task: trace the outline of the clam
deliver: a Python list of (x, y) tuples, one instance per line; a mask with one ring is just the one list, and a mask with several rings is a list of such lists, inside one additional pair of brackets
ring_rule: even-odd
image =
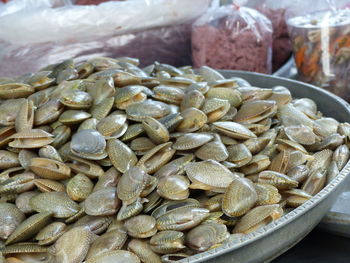
[(126, 230), (123, 228), (118, 228), (120, 229), (116, 229), (109, 231), (98, 237), (93, 241), (90, 247), (86, 257), (86, 260), (93, 258), (102, 254), (105, 252), (110, 251), (122, 249), (122, 248), (126, 241), (128, 236), (127, 235)]
[(200, 109), (202, 106), (205, 100), (205, 98), (203, 94), (200, 91), (196, 90), (192, 90), (188, 91), (182, 101), (180, 107), (182, 111), (188, 108), (194, 107), (192, 108)]
[(156, 144), (160, 144), (169, 141), (170, 137), (169, 138), (169, 133), (166, 127), (161, 123), (157, 120), (151, 117), (146, 117), (144, 121), (142, 122), (143, 128), (146, 133), (151, 140)]
[(94, 234), (100, 234), (106, 231), (106, 230), (111, 223), (112, 221), (111, 217), (103, 216), (92, 216), (86, 215), (82, 217), (73, 224), (73, 227), (76, 227), (81, 226), (88, 229)]
[(142, 262), (149, 263), (160, 263), (162, 262), (159, 255), (152, 251), (150, 244), (146, 241), (139, 239), (132, 239), (128, 244), (128, 250), (134, 253), (139, 257)]
[(61, 95), (60, 101), (61, 103), (69, 108), (76, 109), (86, 109), (90, 108), (92, 104), (92, 100), (93, 100), (89, 93), (79, 90), (72, 90), (70, 91), (65, 93)]
[(170, 146), (172, 146), (172, 142), (166, 142), (168, 143), (161, 144), (153, 148), (144, 154), (140, 159), (137, 164), (137, 166), (146, 171), (146, 172), (151, 174), (157, 171), (171, 159), (175, 153), (175, 150)]
[(117, 139), (109, 139), (107, 143), (107, 152), (110, 159), (113, 165), (118, 171), (122, 172), (126, 172), (126, 171), (137, 163), (137, 158), (135, 154), (126, 144), (121, 141)]
[(156, 221), (152, 216), (144, 215), (138, 215), (133, 217), (126, 220), (124, 225), (127, 230), (129, 236), (137, 238), (147, 238), (153, 236), (157, 231), (156, 225)]
[(92, 181), (86, 175), (82, 174), (77, 174), (70, 179), (67, 184), (67, 193), (70, 198), (75, 201), (82, 201), (86, 199), (91, 193), (93, 189), (94, 185)]
[(170, 110), (168, 105), (164, 103), (157, 101), (150, 100), (146, 100), (146, 101), (130, 104), (125, 110), (129, 118), (136, 121), (140, 121), (144, 120), (145, 117), (152, 117), (156, 119), (158, 119), (165, 116), (170, 113)]
[(233, 233), (241, 233), (246, 234), (251, 232), (261, 227), (266, 225), (279, 218), (283, 215), (283, 211), (278, 204), (274, 204), (272, 205), (257, 206), (251, 210), (238, 221), (237, 225), (233, 228)]
[(229, 153), (225, 145), (223, 144), (219, 135), (215, 135), (213, 140), (205, 144), (195, 151), (195, 156), (200, 159), (202, 160), (206, 160), (210, 159), (215, 160), (219, 162), (225, 161), (229, 156)]
[(277, 111), (277, 106), (275, 101), (265, 100), (254, 100), (246, 102), (240, 107), (240, 108), (235, 116), (234, 115), (233, 121), (238, 122), (244, 124), (249, 124), (258, 122), (267, 118), (275, 115)]
[(157, 186), (157, 193), (162, 197), (171, 200), (183, 200), (189, 197), (189, 188), (190, 182), (187, 178), (187, 177), (180, 175), (174, 175), (172, 176), (165, 176), (161, 178), (160, 179)]
[(13, 204), (9, 203), (0, 203), (0, 237), (5, 240), (8, 239), (11, 234), (12, 234), (25, 218), (24, 213)]
[(33, 128), (34, 120), (34, 106), (33, 102), (27, 99), (26, 99), (21, 106), (16, 117), (15, 126), (17, 132), (20, 132), (25, 130), (29, 130)]
[(189, 231), (186, 237), (186, 244), (191, 248), (195, 250), (200, 252), (205, 251), (211, 248), (216, 245), (220, 244), (229, 237), (229, 232), (227, 231), (227, 227), (223, 224), (211, 223), (207, 223), (198, 226)]
[(61, 114), (58, 120), (62, 123), (68, 126), (74, 125), (80, 123), (85, 120), (91, 117), (91, 114), (83, 111), (75, 110), (67, 110)]
[(152, 250), (157, 253), (164, 254), (173, 253), (181, 250), (185, 248), (184, 243), (185, 240), (184, 233), (178, 231), (166, 230), (168, 231), (163, 231), (159, 232), (153, 236), (150, 240), (150, 245)]
[(228, 100), (224, 99), (214, 98), (208, 98), (210, 99), (206, 99), (201, 109), (207, 116), (208, 118), (208, 122), (212, 123), (220, 119), (227, 114), (230, 109), (231, 106)]
[(18, 154), (3, 150), (0, 150), (0, 169), (6, 169), (16, 167), (18, 167), (20, 163), (19, 160)]
[(115, 214), (118, 210), (121, 204), (120, 200), (117, 197), (117, 188), (115, 187), (109, 187), (107, 188), (101, 189), (96, 191), (91, 194), (85, 199), (84, 206), (85, 213), (89, 215), (96, 216), (111, 215)]
[(187, 133), (177, 138), (175, 143), (173, 144), (172, 148), (178, 150), (189, 150), (197, 148), (207, 143), (211, 140), (213, 139), (213, 135), (204, 133)]
[(62, 236), (65, 231), (67, 226), (64, 223), (60, 222), (54, 222), (41, 229), (39, 232), (36, 236), (35, 239), (38, 240), (38, 244), (41, 245), (49, 245), (55, 243), (60, 236)]
[(104, 136), (115, 136), (115, 135), (119, 130), (123, 129), (124, 125), (126, 122), (126, 115), (122, 114), (115, 114), (106, 117), (100, 120), (96, 126), (97, 131)]
[(18, 195), (15, 201), (15, 204), (17, 208), (21, 211), (26, 214), (30, 214), (34, 212), (29, 203), (31, 198), (36, 195), (40, 193), (39, 192), (33, 191), (27, 191), (29, 192), (24, 192)]
[(227, 121), (228, 122), (214, 122), (213, 125), (216, 130), (230, 137), (237, 139), (243, 139), (243, 140), (257, 137), (256, 135), (247, 128), (239, 123)]
[(40, 230), (45, 226), (48, 224), (51, 219), (52, 213), (50, 212), (44, 212), (36, 214), (35, 214), (29, 217), (23, 221), (21, 223), (12, 233), (7, 239), (5, 244), (9, 244), (17, 242), (26, 240), (34, 236)]
[(228, 161), (233, 163), (237, 167), (241, 167), (247, 164), (251, 161), (252, 157), (252, 154), (246, 146), (245, 144), (235, 144), (228, 147), (227, 146), (228, 154), (229, 154), (227, 160)]
[(188, 163), (185, 167), (185, 171), (188, 177), (192, 183), (190, 186), (191, 189), (214, 190), (215, 191), (223, 192), (225, 188), (227, 188), (232, 181), (237, 178), (233, 173), (224, 166), (218, 162), (213, 160), (207, 160), (207, 161)]
[(37, 125), (49, 124), (52, 123), (57, 120), (62, 113), (64, 109), (64, 108), (63, 104), (58, 100), (60, 99), (52, 99), (42, 105), (35, 111), (34, 118), (34, 124)]
[(133, 263), (140, 263), (140, 260), (135, 254), (128, 251), (122, 250), (115, 250), (113, 251), (109, 251), (102, 253), (101, 254), (86, 261), (86, 263), (107, 263), (111, 262), (118, 263), (122, 263), (126, 262)]
[(38, 212), (47, 212), (58, 218), (67, 218), (76, 214), (80, 210), (80, 206), (69, 198), (69, 196), (64, 192), (44, 192), (46, 193), (41, 193), (35, 196), (30, 199), (30, 205), (32, 209)]
[(129, 169), (128, 169), (121, 178), (117, 186), (117, 194), (119, 199), (123, 201), (123, 203), (128, 204), (130, 204), (134, 202), (140, 195), (143, 189), (145, 188), (147, 180), (149, 175), (147, 175), (144, 171), (137, 167), (133, 167)]
[(9, 146), (16, 148), (26, 149), (27, 148), (39, 148), (49, 144), (53, 142), (54, 141), (53, 136), (53, 135), (42, 130), (38, 129), (30, 129), (32, 130), (27, 130), (19, 132), (16, 133), (9, 137), (10, 139), (14, 139), (13, 141), (9, 142)]
[(49, 179), (60, 180), (69, 178), (71, 175), (71, 169), (67, 165), (62, 162), (51, 159), (43, 158), (32, 158), (29, 167), (32, 171), (41, 177)]
[(35, 89), (35, 88), (30, 85), (29, 85), (22, 83), (8, 83), (4, 84), (0, 84), (0, 99), (10, 99), (21, 98), (25, 98), (34, 93)]
[(88, 251), (91, 241), (92, 235), (89, 229), (82, 227), (73, 227), (62, 235), (50, 249), (50, 251), (54, 256), (56, 262), (81, 262), (85, 257)]
[(40, 157), (45, 158), (52, 159), (57, 161), (62, 162), (62, 159), (60, 155), (57, 150), (53, 146), (49, 145), (46, 145), (39, 149), (39, 153), (38, 151)]
[(207, 115), (202, 111), (192, 107), (190, 107), (181, 112), (181, 115), (183, 119), (177, 127), (176, 130), (180, 132), (193, 132), (198, 130), (204, 126), (207, 123), (208, 119)]
[(87, 130), (82, 130), (75, 134), (72, 138), (71, 145), (70, 143), (71, 148), (71, 152), (79, 157), (92, 160), (101, 160), (107, 156), (106, 147), (106, 142), (102, 134), (95, 130), (85, 129)]

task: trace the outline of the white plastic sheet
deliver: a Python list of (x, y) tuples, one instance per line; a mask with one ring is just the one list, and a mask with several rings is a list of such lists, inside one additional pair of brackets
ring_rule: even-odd
[(143, 58), (147, 63), (156, 60), (166, 63), (170, 62), (175, 65), (190, 64), (190, 25), (193, 20), (207, 10), (210, 4), (211, 0), (133, 0), (117, 2), (108, 2), (93, 6), (74, 6), (70, 5), (60, 6), (57, 0), (14, 0), (9, 3), (0, 7), (0, 76), (12, 76), (37, 70), (46, 65), (72, 57), (77, 58), (91, 55), (120, 56), (134, 55)]

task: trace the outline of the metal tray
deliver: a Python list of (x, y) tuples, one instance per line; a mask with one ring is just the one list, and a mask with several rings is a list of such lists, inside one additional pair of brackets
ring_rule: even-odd
[[(240, 244), (230, 243), (209, 251), (201, 253), (179, 261), (177, 262), (186, 263), (202, 262), (223, 263), (239, 263), (268, 262), (288, 250), (306, 236), (320, 221), (324, 217), (346, 185), (349, 181), (350, 165), (349, 161), (344, 168), (335, 179), (316, 195), (304, 204), (279, 219), (260, 229), (245, 236)], [(328, 116), (333, 117), (342, 122), (350, 120), (350, 105), (340, 98), (327, 91), (305, 83), (278, 77), (255, 73), (236, 71), (222, 70), (221, 73), (226, 77), (240, 77), (245, 79), (254, 86), (265, 88), (270, 88), (280, 85), (284, 86), (290, 90), (294, 97), (307, 97), (313, 99), (317, 104), (319, 109)]]
[(323, 229), (333, 234), (350, 238), (350, 183), (348, 183), (344, 192), (340, 194), (340, 195), (334, 204), (318, 226)]

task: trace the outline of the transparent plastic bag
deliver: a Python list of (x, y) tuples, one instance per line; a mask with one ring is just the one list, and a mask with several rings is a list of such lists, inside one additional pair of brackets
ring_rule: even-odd
[(271, 73), (272, 32), (272, 27), (270, 21), (256, 10), (231, 4), (222, 6), (218, 8), (212, 8), (195, 21), (192, 27), (192, 60), (195, 67), (199, 67), (205, 65), (219, 69), (235, 69), (266, 73)]
[(273, 41), (272, 64), (272, 70), (275, 71), (281, 67), (290, 57), (292, 52), (292, 48), (290, 39), (288, 34), (288, 30), (285, 19), (285, 14), (288, 9), (288, 7), (292, 5), (293, 1), (287, 0), (278, 0), (280, 1), (272, 0), (249, 0), (246, 4), (246, 6), (256, 9), (267, 17), (271, 21), (273, 29)]
[(349, 101), (350, 101), (350, 9), (344, 7), (347, 1), (333, 1), (321, 0), (316, 3), (312, 1), (297, 1), (293, 7), (287, 12), (287, 22), (291, 39), (293, 44), (294, 55), (300, 79), (327, 89)]
[(125, 0), (73, 0), (74, 4), (77, 5), (96, 5), (104, 2), (111, 1), (127, 1)]
[(34, 72), (47, 65), (73, 57), (78, 61), (93, 56), (132, 56), (139, 57), (145, 64), (157, 60), (164, 63), (170, 63), (177, 66), (189, 64), (191, 59), (190, 50), (191, 30), (190, 26), (193, 20), (208, 9), (210, 0), (141, 0), (133, 0), (118, 2), (108, 2), (93, 6), (66, 6), (54, 8), (50, 0), (14, 0), (0, 8), (0, 76), (14, 76), (29, 72)]

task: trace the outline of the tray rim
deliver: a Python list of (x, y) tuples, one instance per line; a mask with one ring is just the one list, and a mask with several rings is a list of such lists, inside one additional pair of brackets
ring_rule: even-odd
[[(309, 200), (302, 205), (296, 208), (287, 214), (265, 226), (253, 232), (243, 236), (240, 243), (226, 243), (219, 247), (200, 253), (196, 254), (184, 259), (176, 261), (180, 263), (187, 263), (202, 262), (224, 254), (232, 252), (268, 235), (274, 231), (283, 227), (301, 216), (313, 208), (323, 200), (341, 183), (345, 181), (350, 173), (350, 160), (335, 178), (323, 189)], [(295, 80), (277, 76), (259, 73), (236, 70), (217, 70), (221, 73), (235, 73), (247, 75), (256, 75), (281, 80), (296, 84), (305, 86), (312, 90), (316, 90), (321, 93), (334, 99), (346, 108), (350, 118), (350, 105), (345, 100), (328, 91), (307, 83)]]

